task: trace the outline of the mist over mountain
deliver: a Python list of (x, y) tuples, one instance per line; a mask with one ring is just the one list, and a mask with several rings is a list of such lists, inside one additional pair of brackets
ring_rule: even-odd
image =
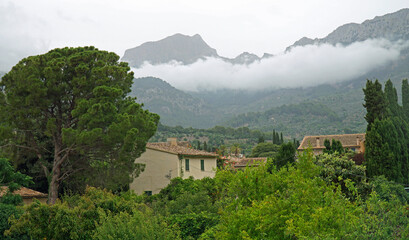
[[(366, 125), (364, 114), (362, 89), (365, 85), (366, 79), (378, 79), (383, 82), (390, 78), (400, 93), (401, 80), (409, 77), (409, 9), (403, 10), (365, 21), (361, 24), (347, 24), (338, 28), (323, 39), (315, 39), (303, 38), (292, 45), (283, 53), (273, 55), (267, 54), (262, 59), (250, 53), (242, 53), (234, 61), (218, 56), (211, 56), (200, 58), (195, 62), (188, 64), (175, 60), (169, 63), (153, 64), (146, 63), (134, 69), (135, 77), (152, 76), (159, 77), (179, 90), (183, 90), (190, 98), (199, 99), (202, 105), (188, 111), (193, 120), (188, 120), (175, 110), (167, 112), (168, 116), (162, 119), (162, 123), (175, 126), (207, 128), (216, 125), (239, 127), (245, 126), (266, 131), (274, 129), (288, 133), (292, 137), (301, 137), (305, 134), (331, 134), (361, 132), (365, 130)], [(166, 113), (156, 106), (155, 111), (161, 115)], [(321, 108), (326, 111), (317, 111)]]
[(320, 39), (318, 38), (312, 39), (304, 37), (297, 41), (286, 49), (286, 52), (297, 46), (304, 46), (314, 44), (322, 44), (326, 43), (334, 45), (335, 44), (339, 44), (348, 45), (357, 42), (364, 41), (368, 39), (375, 39), (384, 38), (392, 41), (403, 40), (409, 40), (409, 9), (402, 9), (396, 12), (387, 14), (383, 16), (378, 16), (371, 20), (367, 20), (360, 24), (354, 23), (345, 24), (339, 27), (324, 38)]

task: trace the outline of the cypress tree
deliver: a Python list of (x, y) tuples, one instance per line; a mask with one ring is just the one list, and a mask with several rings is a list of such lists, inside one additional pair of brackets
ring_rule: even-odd
[(384, 89), (385, 94), (385, 98), (388, 111), (387, 111), (389, 116), (399, 116), (400, 114), (400, 107), (398, 104), (398, 98), (396, 89), (393, 85), (390, 79), (385, 84), (385, 91)]
[(368, 124), (367, 125), (367, 130), (370, 130), (372, 123), (374, 123), (375, 119), (377, 119), (381, 120), (385, 116), (386, 110), (386, 106), (384, 94), (382, 90), (382, 86), (377, 79), (374, 83), (372, 81), (368, 80), (367, 79), (366, 88), (363, 89), (365, 96), (364, 101), (366, 102), (362, 105), (366, 108), (367, 112), (365, 118)]
[(331, 153), (331, 144), (329, 140), (330, 139), (325, 139), (324, 142), (325, 149), (323, 149), (323, 153), (329, 153), (327, 154)]
[(273, 137), (272, 141), (273, 139), (273, 144), (277, 144), (276, 137), (276, 133), (274, 129), (273, 130)]
[(283, 144), (284, 142), (283, 138), (283, 134), (281, 131), (280, 136), (280, 143)]
[(402, 101), (404, 116), (405, 114), (406, 118), (409, 118), (409, 89), (408, 80), (406, 79), (405, 78), (402, 82)]

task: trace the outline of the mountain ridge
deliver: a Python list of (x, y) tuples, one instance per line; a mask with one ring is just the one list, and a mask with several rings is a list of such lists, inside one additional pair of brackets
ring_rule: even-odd
[(217, 50), (216, 50), (208, 45), (198, 33), (192, 36), (184, 35), (180, 33), (177, 33), (157, 41), (152, 41), (146, 42), (136, 47), (126, 50), (121, 60), (129, 63), (131, 67), (139, 68), (146, 62), (147, 62), (153, 65), (165, 64), (173, 61), (178, 62), (184, 65), (188, 65), (194, 63), (199, 60), (204, 60), (211, 57), (219, 59), (234, 64), (249, 64), (274, 56), (266, 52), (261, 58), (255, 54), (247, 52), (243, 52), (234, 58), (229, 58), (218, 55)]

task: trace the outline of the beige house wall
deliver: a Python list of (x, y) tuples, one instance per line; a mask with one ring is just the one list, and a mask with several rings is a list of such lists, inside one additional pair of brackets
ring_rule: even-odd
[(145, 164), (145, 170), (136, 178), (133, 181), (130, 185), (130, 189), (138, 194), (142, 194), (146, 191), (152, 191), (152, 194), (157, 194), (161, 189), (165, 187), (170, 183), (170, 179), (176, 177), (180, 176), (180, 162), (177, 155), (150, 149), (147, 148), (145, 153), (142, 154), (141, 157), (136, 159), (135, 162)]
[[(183, 177), (184, 179), (188, 178), (192, 176), (195, 179), (201, 179), (205, 177), (209, 177), (213, 178), (215, 176), (215, 172), (217, 167), (217, 162), (215, 156), (214, 158), (192, 157), (186, 157), (181, 161), (182, 165), (183, 173)], [(185, 165), (186, 161), (185, 159), (189, 159), (189, 171), (186, 171), (186, 167)], [(204, 171), (201, 170), (201, 160), (204, 160)]]

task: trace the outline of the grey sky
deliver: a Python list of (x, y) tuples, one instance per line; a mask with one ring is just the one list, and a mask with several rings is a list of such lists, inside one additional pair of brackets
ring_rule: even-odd
[(337, 27), (346, 23), (359, 22), (402, 9), (409, 6), (408, 0), (309, 0), (288, 0), (282, 1), (260, 0), (236, 0), (232, 1), (210, 0), (202, 1), (176, 0), (172, 1), (158, 0), (121, 0), (117, 1), (99, 0), (86, 1), (82, 0), (0, 0), (0, 70), (6, 70), (24, 56), (41, 53), (56, 47), (93, 45), (101, 49), (113, 51), (122, 56), (125, 50), (139, 45), (147, 41), (158, 40), (175, 33), (191, 35), (199, 33), (210, 46), (218, 50), (219, 55), (233, 57), (244, 51), (252, 52), (261, 55), (265, 52), (278, 53), (303, 36), (312, 37), (324, 37)]

